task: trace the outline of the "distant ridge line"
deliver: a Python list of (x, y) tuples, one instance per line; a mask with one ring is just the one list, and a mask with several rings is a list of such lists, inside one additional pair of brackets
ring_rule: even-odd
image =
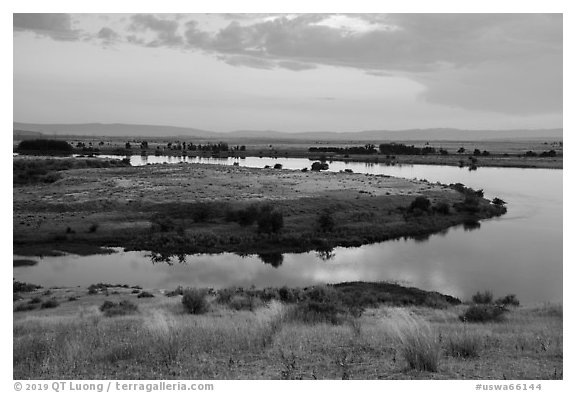
[(482, 130), (468, 130), (448, 128), (411, 129), (394, 131), (386, 130), (372, 130), (353, 132), (311, 132), (295, 133), (274, 131), (242, 130), (227, 132), (218, 132), (186, 127), (113, 123), (112, 124), (96, 123), (70, 124), (38, 124), (14, 122), (13, 127), (14, 134), (20, 133), (29, 136), (33, 133), (40, 133), (46, 136), (54, 135), (63, 136), (89, 136), (167, 138), (197, 138), (231, 140), (244, 139), (276, 140), (337, 141), (370, 141), (393, 140), (403, 141), (414, 140), (492, 140), (537, 139), (563, 139), (563, 128), (542, 129)]

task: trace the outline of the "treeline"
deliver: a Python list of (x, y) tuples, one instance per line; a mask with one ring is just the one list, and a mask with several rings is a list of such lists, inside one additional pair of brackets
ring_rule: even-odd
[(307, 150), (312, 153), (322, 153), (351, 154), (376, 154), (379, 152), (386, 155), (423, 155), (440, 153), (439, 154), (447, 155), (447, 151), (441, 149), (437, 152), (435, 148), (427, 146), (420, 148), (413, 145), (408, 146), (408, 145), (397, 143), (384, 143), (379, 145), (377, 150), (375, 145), (371, 144), (367, 144), (363, 146), (343, 147), (311, 147)]
[(31, 139), (29, 140), (25, 140), (20, 142), (17, 148), (18, 151), (26, 151), (49, 152), (70, 152), (74, 149), (70, 144), (65, 141), (58, 140), (44, 139)]
[(413, 145), (409, 145), (393, 143), (384, 143), (379, 145), (379, 149), (381, 154), (392, 155), (390, 154), (399, 155), (419, 155), (436, 154), (436, 149), (432, 147), (427, 146), (420, 148)]
[(375, 145), (369, 144), (364, 146), (342, 147), (310, 147), (307, 151), (314, 153), (327, 153), (350, 154), (376, 154), (377, 152)]

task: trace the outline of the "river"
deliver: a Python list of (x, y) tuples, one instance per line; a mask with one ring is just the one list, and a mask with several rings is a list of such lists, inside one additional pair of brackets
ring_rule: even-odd
[[(417, 165), (390, 166), (378, 164), (331, 162), (329, 171), (349, 169), (357, 173), (382, 174), (399, 177), (425, 179), (431, 182), (452, 183), (459, 182), (476, 189), (483, 188), (487, 198), (500, 197), (508, 203), (508, 213), (501, 217), (482, 221), (479, 229), (454, 227), (444, 233), (432, 235), (427, 239), (401, 239), (353, 248), (336, 248), (328, 255), (315, 252), (266, 256), (241, 256), (226, 253), (215, 255), (187, 255), (183, 264), (174, 259), (172, 264), (153, 262), (148, 252), (119, 252), (109, 255), (44, 257), (37, 265), (14, 268), (14, 277), (18, 280), (49, 286), (85, 286), (98, 282), (136, 284), (152, 288), (172, 288), (178, 285), (217, 288), (231, 286), (304, 286), (312, 284), (362, 280), (367, 281), (385, 280), (449, 294), (465, 300), (477, 291), (490, 290), (498, 297), (511, 293), (516, 294), (523, 303), (562, 301), (562, 170), (506, 168), (480, 168), (474, 171), (451, 166)], [(312, 165), (308, 159), (248, 157), (244, 159), (227, 159), (157, 156), (131, 156), (131, 165), (190, 162), (257, 167), (279, 163), (286, 169), (300, 169)]]

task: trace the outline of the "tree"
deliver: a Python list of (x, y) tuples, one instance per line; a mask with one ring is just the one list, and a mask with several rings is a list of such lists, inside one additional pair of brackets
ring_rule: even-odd
[(273, 210), (270, 206), (266, 206), (261, 209), (257, 222), (258, 228), (258, 232), (263, 233), (275, 233), (279, 232), (282, 228), (284, 224), (283, 220), (283, 216), (281, 212)]
[(128, 142), (126, 142), (125, 147), (127, 149), (131, 149), (131, 144)]
[(431, 203), (429, 199), (423, 196), (417, 196), (411, 203), (408, 209), (410, 211), (417, 209), (424, 211), (428, 211), (430, 207)]
[(335, 223), (332, 213), (329, 209), (324, 209), (319, 215), (317, 219), (317, 221), (320, 231), (325, 232), (330, 232), (334, 229)]
[(457, 152), (460, 154), (462, 154), (467, 150), (463, 147), (460, 147)]

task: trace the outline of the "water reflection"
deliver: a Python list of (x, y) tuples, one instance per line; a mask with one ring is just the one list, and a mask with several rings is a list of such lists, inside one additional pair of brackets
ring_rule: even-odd
[(481, 228), (481, 223), (478, 221), (471, 220), (463, 223), (463, 227), (465, 231), (472, 231), (477, 230)]
[(315, 254), (318, 259), (322, 261), (329, 261), (334, 259), (336, 255), (336, 254), (333, 248), (327, 248), (325, 249), (320, 249), (316, 250)]
[(284, 258), (282, 253), (272, 252), (270, 253), (264, 253), (258, 254), (258, 256), (261, 260), (261, 261), (274, 267), (275, 268), (277, 268), (282, 265)]

